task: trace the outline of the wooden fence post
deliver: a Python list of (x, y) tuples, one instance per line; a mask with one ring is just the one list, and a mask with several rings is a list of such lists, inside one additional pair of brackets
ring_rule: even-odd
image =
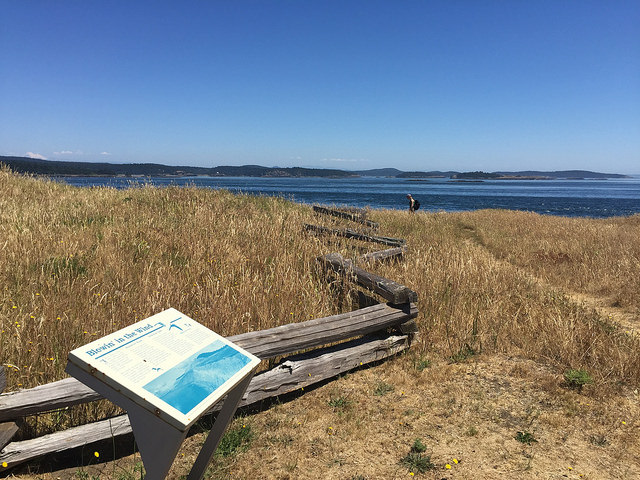
[[(0, 452), (4, 447), (5, 445), (9, 443), (9, 442), (18, 430), (18, 425), (14, 422), (7, 422), (3, 423), (0, 423)], [(6, 372), (4, 366), (0, 364), (0, 393), (2, 393), (6, 387)]]

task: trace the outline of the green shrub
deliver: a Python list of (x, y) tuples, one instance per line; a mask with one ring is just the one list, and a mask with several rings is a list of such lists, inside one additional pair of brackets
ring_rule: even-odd
[(431, 462), (430, 456), (423, 455), (427, 448), (420, 438), (416, 438), (409, 452), (405, 457), (401, 459), (400, 464), (409, 469), (409, 471), (416, 473), (424, 473), (435, 468), (435, 464)]
[(419, 372), (421, 372), (427, 368), (431, 367), (431, 361), (427, 359), (422, 358), (414, 361), (414, 368)]
[(373, 392), (375, 396), (383, 396), (390, 392), (394, 391), (394, 387), (391, 385), (381, 381), (382, 382), (378, 382)]
[(334, 409), (334, 411), (342, 412), (343, 411), (350, 407), (352, 402), (346, 396), (342, 395), (337, 397), (333, 397), (328, 401), (328, 405)]
[(417, 452), (409, 452), (401, 461), (400, 463), (412, 472), (424, 473), (435, 468), (435, 464), (431, 462), (430, 456), (425, 456), (421, 453)]
[(538, 442), (535, 438), (532, 433), (526, 431), (522, 432), (523, 431), (518, 431), (516, 434), (515, 439), (520, 442), (525, 444), (530, 445), (533, 443), (537, 443)]
[(591, 384), (593, 383), (593, 379), (587, 371), (578, 369), (568, 369), (564, 374), (564, 378), (567, 386), (574, 389), (581, 390), (584, 385)]
[(418, 453), (423, 453), (425, 452), (427, 448), (422, 442), (420, 438), (417, 438), (414, 442), (413, 446), (411, 448), (411, 452)]
[(245, 451), (249, 446), (250, 443), (253, 438), (253, 433), (250, 425), (238, 422), (237, 426), (231, 428), (224, 434), (216, 451), (218, 455), (225, 457), (229, 456), (237, 452)]

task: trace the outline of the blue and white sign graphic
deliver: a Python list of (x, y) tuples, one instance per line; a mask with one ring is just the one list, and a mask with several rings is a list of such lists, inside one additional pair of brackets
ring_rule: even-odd
[(174, 309), (169, 309), (70, 352), (69, 361), (127, 396), (140, 405), (182, 430), (186, 429), (256, 367), (261, 360), (190, 318)]

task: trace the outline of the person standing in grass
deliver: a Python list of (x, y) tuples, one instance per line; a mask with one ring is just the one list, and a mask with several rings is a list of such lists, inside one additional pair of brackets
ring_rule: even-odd
[(415, 212), (415, 200), (412, 196), (411, 194), (407, 194), (407, 198), (409, 201), (409, 212), (411, 213)]

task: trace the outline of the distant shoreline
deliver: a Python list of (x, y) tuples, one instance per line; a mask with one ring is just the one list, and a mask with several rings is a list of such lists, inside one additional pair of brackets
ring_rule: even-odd
[(413, 181), (419, 181), (431, 178), (449, 178), (453, 181), (516, 180), (582, 180), (632, 178), (627, 174), (605, 173), (582, 170), (569, 170), (549, 172), (538, 171), (496, 172), (417, 171), (407, 172), (392, 168), (351, 171), (332, 169), (320, 169), (297, 167), (265, 167), (257, 165), (207, 167), (171, 166), (150, 163), (146, 164), (122, 164), (42, 160), (25, 157), (0, 156), (0, 164), (5, 164), (17, 173), (56, 177), (116, 177), (133, 178), (156, 177), (176, 178), (181, 177), (248, 177), (271, 178), (293, 178), (316, 177), (329, 178), (384, 177), (401, 178)]

